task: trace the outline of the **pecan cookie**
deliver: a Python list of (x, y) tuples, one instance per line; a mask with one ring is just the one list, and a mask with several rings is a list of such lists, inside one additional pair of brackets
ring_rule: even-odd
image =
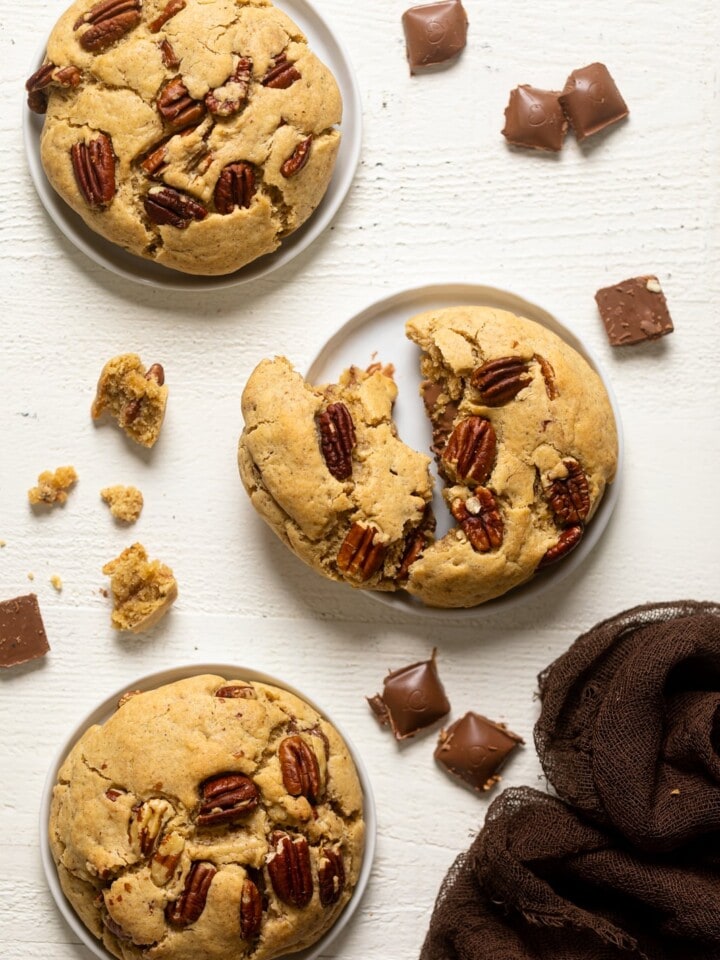
[(224, 275), (273, 250), (307, 219), (320, 202), (329, 184), (340, 141), (341, 97), (333, 75), (310, 51), (300, 28), (267, 0), (77, 0), (57, 23), (49, 39), (45, 63), (27, 82), (29, 108), (46, 115), (41, 144), (42, 163), (52, 186), (92, 229), (129, 251), (188, 274)]
[(576, 351), (540, 324), (503, 311), (478, 306), (429, 312), (410, 319), (406, 334), (422, 348), (422, 396), (432, 424), (433, 447), (444, 488), (443, 496), (454, 523), (449, 533), (435, 541), (428, 459), (399, 441), (391, 418), (396, 385), (380, 371), (348, 370), (336, 386), (309, 387), (283, 358), (261, 363), (252, 374), (242, 397), (245, 426), (239, 445), (240, 475), (256, 509), (291, 550), (321, 573), (354, 586), (389, 591), (404, 589), (431, 607), (471, 607), (498, 597), (569, 554), (580, 540), (617, 468), (617, 434), (611, 405), (599, 377)]
[(349, 368), (336, 384), (319, 387), (308, 385), (284, 357), (259, 363), (243, 391), (242, 405), (245, 427), (239, 442), (238, 460), (241, 477), (253, 504), (273, 530), (300, 558), (324, 575), (359, 587), (394, 591), (405, 580), (409, 563), (427, 541), (431, 528), (428, 507), (432, 492), (428, 457), (412, 450), (398, 438), (391, 414), (398, 389), (387, 370)]
[(364, 842), (361, 786), (352, 760), (337, 731), (306, 703), (286, 690), (256, 682), (205, 675), (178, 681), (149, 692), (127, 694), (110, 720), (85, 732), (62, 765), (53, 793), (49, 835), (63, 891), (84, 923), (114, 956), (127, 960), (189, 960), (200, 957), (216, 960), (269, 959), (309, 947), (331, 926), (350, 897), (358, 877)]

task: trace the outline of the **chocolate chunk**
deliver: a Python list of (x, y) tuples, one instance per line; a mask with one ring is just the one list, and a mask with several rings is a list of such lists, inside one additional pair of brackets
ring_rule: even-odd
[(434, 756), (450, 773), (465, 781), (478, 791), (488, 791), (500, 779), (496, 774), (513, 750), (525, 741), (504, 727), (479, 714), (470, 711), (441, 732)]
[(442, 453), (453, 430), (454, 423), (458, 413), (459, 403), (449, 399), (444, 403), (439, 399), (443, 395), (447, 396), (445, 384), (426, 380), (421, 383), (421, 393), (428, 417), (431, 419), (433, 435), (432, 451), (439, 457)]
[(420, 731), (444, 717), (451, 708), (438, 674), (435, 661), (436, 651), (434, 649), (430, 660), (416, 663), (390, 673), (384, 680), (383, 693), (367, 699), (379, 722), (384, 725), (389, 725), (396, 739), (400, 740), (412, 737)]
[(407, 57), (412, 73), (421, 68), (446, 62), (457, 56), (466, 45), (467, 29), (467, 16), (460, 0), (444, 0), (439, 2), (412, 7), (405, 12), (402, 17), (403, 28), (405, 33)]
[(674, 328), (664, 295), (657, 278), (653, 274), (629, 279), (615, 285), (599, 290), (595, 297), (611, 346), (633, 345), (648, 340), (653, 340), (672, 332)]
[(509, 103), (505, 111), (505, 126), (502, 133), (511, 145), (546, 151), (561, 151), (568, 125), (565, 115), (560, 104), (558, 92), (542, 90), (528, 85), (522, 85), (511, 91)]
[(606, 66), (601, 63), (594, 63), (586, 67), (576, 70), (571, 73), (559, 98), (560, 102), (579, 142), (628, 116), (629, 110)]
[(0, 603), (0, 668), (13, 667), (44, 656), (50, 649), (47, 639), (36, 595), (29, 594)]

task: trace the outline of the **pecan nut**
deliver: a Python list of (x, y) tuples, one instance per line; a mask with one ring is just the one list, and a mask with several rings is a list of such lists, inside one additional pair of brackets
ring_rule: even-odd
[(180, 59), (175, 52), (171, 44), (167, 39), (163, 39), (159, 45), (163, 64), (169, 69), (176, 70), (180, 65)]
[(539, 364), (542, 375), (545, 382), (546, 392), (549, 399), (554, 401), (559, 395), (559, 391), (557, 387), (555, 371), (551, 363), (545, 358), (539, 354), (535, 354), (534, 359)]
[(77, 185), (88, 205), (97, 208), (102, 208), (111, 202), (116, 192), (115, 171), (115, 157), (111, 139), (106, 135), (101, 133), (88, 144), (82, 141), (73, 145), (70, 152), (72, 166)]
[(496, 453), (496, 435), (491, 422), (483, 417), (471, 416), (459, 422), (455, 427), (442, 454), (442, 465), (450, 475), (454, 474), (460, 480), (482, 484), (488, 479), (494, 464)]
[(205, 907), (211, 883), (218, 869), (212, 864), (204, 861), (197, 861), (192, 864), (186, 880), (182, 893), (176, 901), (168, 903), (165, 912), (168, 922), (176, 926), (187, 926), (198, 920)]
[(229, 773), (216, 776), (204, 781), (200, 788), (201, 803), (195, 823), (202, 827), (228, 823), (244, 817), (255, 809), (259, 802), (259, 790), (250, 778), (242, 774)]
[(166, 800), (155, 798), (133, 806), (133, 814), (129, 826), (129, 839), (132, 846), (139, 849), (143, 857), (149, 858), (153, 853), (159, 836), (164, 825), (172, 814), (172, 808)]
[(312, 748), (298, 735), (294, 735), (283, 740), (280, 744), (278, 753), (283, 782), (286, 790), (292, 796), (304, 796), (311, 803), (317, 803), (321, 795), (322, 787), (320, 769), (317, 757)]
[(34, 112), (43, 114), (47, 111), (48, 101), (48, 95), (47, 88), (54, 83), (66, 87), (77, 87), (81, 81), (82, 73), (78, 68), (72, 65), (60, 68), (50, 61), (42, 65), (27, 81), (25, 86), (28, 93), (28, 107)]
[(411, 565), (421, 556), (427, 545), (431, 542), (436, 523), (430, 503), (425, 508), (420, 524), (409, 532), (405, 539), (405, 547), (396, 577), (399, 581), (407, 578)]
[(308, 843), (304, 836), (291, 837), (286, 833), (277, 831), (272, 835), (273, 850), (269, 855), (267, 861), (268, 872), (275, 892), (282, 901), (296, 907), (304, 907), (311, 901), (313, 890), (313, 884)]
[(285, 54), (280, 54), (274, 58), (274, 65), (265, 75), (262, 79), (262, 85), (268, 87), (275, 89), (285, 89), (301, 78), (301, 74), (297, 69), (294, 64), (287, 60)]
[(528, 364), (519, 357), (503, 357), (485, 363), (472, 372), (471, 383), (478, 391), (483, 402), (488, 406), (501, 406), (511, 401), (517, 394), (532, 382)]
[(345, 885), (345, 872), (342, 854), (337, 849), (329, 848), (323, 848), (321, 856), (318, 862), (318, 882), (320, 902), (324, 906), (331, 906), (340, 899)]
[(229, 215), (237, 208), (248, 208), (256, 191), (256, 183), (253, 167), (247, 162), (236, 162), (225, 167), (217, 181), (214, 193), (214, 202), (217, 212), (223, 215)]
[[(137, 418), (141, 411), (144, 397), (137, 397), (126, 404), (122, 413), (122, 422), (124, 426), (133, 423)], [(156, 382), (159, 386), (163, 386), (165, 381), (164, 368), (160, 363), (155, 363), (150, 366), (143, 377), (147, 380)]]
[(582, 524), (577, 524), (563, 530), (557, 542), (548, 549), (538, 565), (538, 569), (544, 568), (558, 561), (566, 556), (579, 544), (584, 532), (584, 528)]
[(124, 791), (119, 790), (115, 788), (109, 788), (105, 793), (106, 798), (111, 802), (115, 802), (119, 797), (123, 795)]
[(158, 33), (168, 21), (186, 7), (186, 0), (169, 0), (162, 12), (147, 27), (151, 33)]
[(150, 867), (151, 879), (155, 885), (161, 887), (166, 885), (174, 876), (181, 859), (185, 846), (185, 841), (181, 835), (173, 831), (163, 836), (158, 845), (151, 862)]
[(162, 87), (156, 101), (156, 106), (163, 120), (171, 126), (173, 130), (178, 131), (188, 126), (197, 124), (205, 115), (206, 109), (203, 101), (196, 100), (191, 97), (181, 77), (175, 77)]
[(262, 923), (263, 905), (262, 896), (258, 887), (250, 878), (246, 877), (242, 886), (240, 905), (240, 927), (242, 939), (251, 940), (257, 937), (260, 931)]
[(216, 691), (214, 695), (216, 698), (227, 699), (256, 699), (255, 691), (253, 687), (248, 685), (227, 685), (223, 686)]
[(341, 572), (358, 578), (363, 581), (370, 579), (381, 567), (385, 558), (386, 546), (381, 543), (375, 543), (375, 537), (379, 531), (372, 526), (366, 527), (359, 523), (355, 522), (346, 536), (340, 548), (337, 558), (337, 565)]
[(89, 28), (79, 36), (80, 45), (88, 52), (99, 52), (113, 44), (141, 22), (141, 0), (101, 0), (75, 22), (73, 29), (77, 31), (86, 24)]
[(223, 117), (228, 117), (238, 113), (245, 104), (248, 97), (252, 76), (253, 60), (248, 57), (239, 57), (238, 61), (233, 72), (223, 85), (210, 91), (205, 98), (206, 107), (214, 116)]
[(551, 508), (558, 522), (563, 526), (568, 526), (584, 522), (587, 518), (590, 508), (590, 497), (588, 480), (580, 464), (575, 459), (566, 459), (563, 463), (563, 467), (567, 471), (566, 476), (555, 478), (545, 492)]
[(504, 526), (494, 494), (486, 488), (478, 486), (474, 490), (472, 495), (465, 500), (458, 498), (454, 500), (451, 506), (452, 515), (457, 520), (471, 545), (478, 552), (485, 553), (498, 548), (502, 545), (504, 534)]
[(297, 175), (306, 165), (309, 159), (313, 138), (311, 135), (297, 145), (292, 154), (284, 161), (280, 167), (280, 171), (283, 177), (287, 179)]
[(356, 434), (351, 414), (345, 404), (339, 402), (329, 405), (325, 411), (315, 418), (319, 429), (321, 449), (329, 471), (337, 480), (342, 481), (350, 478), (352, 474), (352, 452), (356, 442)]
[(185, 229), (194, 221), (202, 221), (207, 215), (207, 209), (201, 204), (188, 195), (168, 187), (150, 189), (144, 200), (144, 207), (149, 220), (158, 225), (168, 225), (181, 229)]

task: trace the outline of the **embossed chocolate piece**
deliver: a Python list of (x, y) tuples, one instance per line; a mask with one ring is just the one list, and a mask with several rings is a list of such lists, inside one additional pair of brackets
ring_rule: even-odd
[(441, 732), (434, 755), (436, 760), (451, 774), (466, 782), (476, 791), (487, 791), (500, 779), (498, 772), (514, 749), (524, 743), (522, 738), (482, 715), (470, 711)]
[(428, 727), (448, 714), (450, 705), (439, 677), (436, 664), (436, 649), (429, 660), (418, 662), (389, 673), (383, 682), (383, 693), (367, 699), (380, 724), (389, 726), (396, 739), (401, 740), (415, 736), (419, 731)]
[(0, 668), (7, 668), (19, 665), (44, 656), (50, 650), (36, 595), (29, 594), (11, 599), (0, 603)]
[(467, 16), (460, 0), (441, 0), (443, 1), (413, 7), (405, 11), (402, 17), (402, 21), (406, 42), (406, 51), (411, 73), (422, 68), (447, 62), (455, 58), (465, 48), (467, 33)]
[(657, 277), (653, 275), (645, 275), (626, 280), (612, 286), (598, 290), (595, 297), (611, 346), (633, 345), (644, 341), (657, 339), (673, 331), (674, 327), (668, 308), (666, 300)]
[(579, 141), (595, 134), (627, 117), (629, 110), (605, 64), (595, 62), (571, 73), (559, 98), (560, 103)]
[(502, 132), (508, 143), (516, 146), (539, 150), (556, 152), (561, 150), (568, 127), (568, 123), (560, 103), (558, 92), (539, 89), (530, 85), (520, 85), (510, 93), (509, 103), (505, 110), (505, 125)]

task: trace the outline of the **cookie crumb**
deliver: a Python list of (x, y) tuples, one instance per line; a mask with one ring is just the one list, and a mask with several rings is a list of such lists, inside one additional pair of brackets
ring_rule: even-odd
[(110, 576), (114, 607), (111, 618), (114, 629), (136, 633), (149, 629), (162, 618), (178, 595), (177, 584), (171, 569), (157, 560), (149, 561), (143, 544), (135, 543), (121, 553), (118, 557), (104, 565), (102, 573)]
[(0, 539), (0, 549), (6, 547), (6, 541)]
[(58, 574), (53, 574), (50, 578), (50, 582), (53, 587), (57, 592), (61, 592), (63, 588), (63, 582), (61, 578)]
[(110, 487), (103, 488), (100, 492), (101, 497), (108, 505), (113, 517), (127, 524), (131, 524), (137, 521), (143, 508), (144, 502), (142, 492), (133, 486), (114, 485)]
[(32, 572), (28, 572), (27, 575), (27, 579), (30, 581), (34, 581), (35, 577), (34, 573)]
[(58, 504), (62, 505), (67, 501), (68, 495), (67, 491), (77, 482), (78, 478), (75, 468), (71, 466), (58, 467), (55, 471), (44, 471), (38, 477), (38, 485), (28, 490), (28, 498), (31, 505), (42, 504), (50, 505)]
[(146, 447), (152, 447), (158, 440), (165, 414), (168, 392), (165, 382), (165, 372), (161, 364), (155, 362), (146, 370), (138, 354), (130, 353), (116, 356), (106, 363), (101, 373), (91, 411), (92, 418), (96, 420), (106, 411), (132, 440)]

